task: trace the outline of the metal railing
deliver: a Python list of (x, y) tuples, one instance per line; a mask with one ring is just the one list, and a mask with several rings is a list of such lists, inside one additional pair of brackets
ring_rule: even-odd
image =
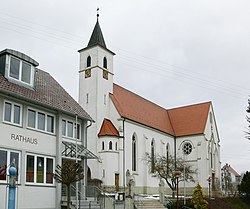
[[(85, 191), (84, 193), (79, 190), (78, 193), (78, 202), (76, 203), (78, 206), (78, 208), (80, 208), (82, 203), (83, 203), (83, 200), (87, 202), (85, 205), (88, 204), (88, 208), (90, 209), (94, 207), (96, 208), (98, 204), (100, 208), (101, 209), (114, 209), (115, 207), (115, 203), (114, 199), (110, 197), (97, 187), (95, 186), (82, 186), (83, 191)], [(74, 198), (76, 194), (76, 188), (73, 184), (71, 187), (71, 197)], [(66, 188), (62, 189), (62, 195), (66, 196)], [(70, 205), (74, 206), (76, 205), (72, 204), (72, 200)]]
[(89, 199), (93, 198), (94, 201), (99, 203), (101, 205), (101, 209), (110, 209), (115, 208), (115, 200), (108, 195), (99, 188), (96, 186), (84, 186), (86, 193), (86, 198)]

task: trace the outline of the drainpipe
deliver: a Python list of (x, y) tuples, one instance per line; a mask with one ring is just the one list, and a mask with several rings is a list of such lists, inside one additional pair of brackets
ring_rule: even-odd
[[(75, 161), (77, 164), (78, 160), (77, 145), (77, 123), (78, 117), (76, 113), (75, 118), (75, 138), (76, 152)], [(78, 205), (79, 207), (78, 202), (78, 182), (76, 182), (76, 209), (78, 209)]]
[[(84, 164), (84, 186), (83, 193), (86, 200), (86, 194), (87, 178), (87, 158), (84, 158), (83, 162)], [(87, 147), (87, 130), (91, 125), (92, 127), (92, 122), (93, 124), (92, 120), (90, 120), (90, 124), (86, 126), (85, 132), (85, 136), (84, 145), (86, 149)]]
[[(126, 187), (125, 182), (125, 118), (123, 118), (123, 182), (124, 194), (125, 192), (125, 185)], [(124, 208), (125, 209), (125, 203), (123, 204)]]
[(123, 183), (124, 193), (125, 191), (125, 120), (123, 117)]
[(174, 136), (174, 156), (175, 166), (175, 171), (177, 166), (176, 165), (176, 155), (177, 151), (176, 146), (176, 136)]

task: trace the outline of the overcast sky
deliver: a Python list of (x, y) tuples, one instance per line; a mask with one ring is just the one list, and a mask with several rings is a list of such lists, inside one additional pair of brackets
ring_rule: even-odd
[(250, 92), (250, 11), (250, 0), (244, 0), (119, 0), (35, 0), (9, 0), (1, 2), (0, 13), (0, 50), (8, 48), (23, 52), (39, 62), (39, 67), (52, 75), (74, 98), (78, 101), (78, 79), (79, 57), (77, 50), (86, 47), (93, 29), (96, 22), (96, 8), (100, 7), (100, 16), (99, 20), (107, 47), (116, 54), (114, 61), (114, 79), (116, 83), (144, 97), (165, 108), (170, 108), (208, 101), (212, 101), (215, 113), (221, 141), (221, 158), (222, 164), (228, 163), (240, 173), (250, 169), (250, 141), (244, 138), (247, 125), (245, 118), (248, 96)]

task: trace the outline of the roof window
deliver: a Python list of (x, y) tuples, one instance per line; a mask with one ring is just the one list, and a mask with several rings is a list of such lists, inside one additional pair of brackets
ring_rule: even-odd
[(18, 80), (25, 83), (30, 84), (31, 84), (31, 71), (32, 67), (31, 64), (29, 64), (21, 60), (11, 56), (10, 59), (9, 71), (9, 75), (10, 77)]

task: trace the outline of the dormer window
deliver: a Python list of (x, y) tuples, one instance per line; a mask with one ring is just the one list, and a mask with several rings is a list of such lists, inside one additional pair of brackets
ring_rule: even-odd
[(10, 57), (9, 72), (9, 77), (20, 81), (30, 85), (32, 84), (32, 79), (31, 81), (32, 75), (32, 65), (25, 62), (12, 56)]
[(34, 81), (35, 75), (35, 69), (39, 64), (39, 63), (35, 61), (35, 60), (23, 53), (10, 49), (6, 49), (0, 52), (0, 73), (10, 82), (23, 86), (30, 88), (30, 87), (33, 88), (35, 83)]

